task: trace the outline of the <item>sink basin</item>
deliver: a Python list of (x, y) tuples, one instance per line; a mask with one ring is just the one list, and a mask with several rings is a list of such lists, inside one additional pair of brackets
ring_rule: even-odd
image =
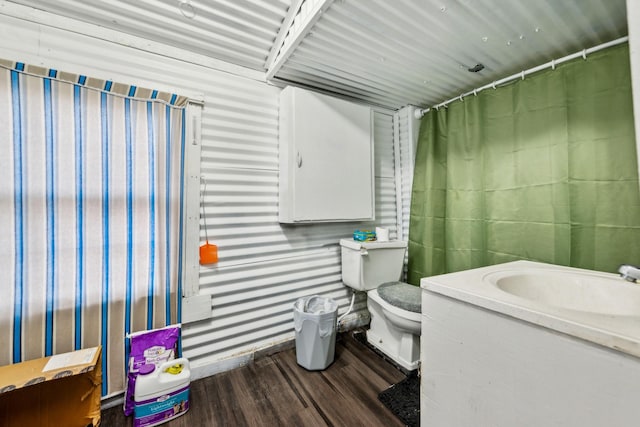
[(617, 316), (638, 316), (640, 312), (640, 285), (632, 284), (612, 275), (583, 272), (572, 272), (533, 269), (518, 271), (502, 271), (489, 274), (483, 278), (501, 290), (515, 296), (549, 306), (578, 311)]
[[(443, 297), (468, 304), (540, 327), (546, 328), (640, 358), (640, 284), (628, 282), (615, 274), (577, 268), (521, 260), (421, 279), (421, 286), (431, 302)], [(430, 307), (423, 300), (422, 310), (429, 314)]]

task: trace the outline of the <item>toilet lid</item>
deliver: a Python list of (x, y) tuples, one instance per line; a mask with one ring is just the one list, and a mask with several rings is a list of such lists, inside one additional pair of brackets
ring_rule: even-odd
[(421, 313), (421, 291), (420, 287), (401, 282), (389, 282), (381, 284), (378, 288), (378, 294), (383, 300), (396, 307), (412, 312)]

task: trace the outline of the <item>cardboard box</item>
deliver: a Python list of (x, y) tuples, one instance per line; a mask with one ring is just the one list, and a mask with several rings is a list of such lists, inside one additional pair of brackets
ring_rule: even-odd
[(61, 426), (76, 427), (98, 426), (100, 422), (101, 384), (101, 347), (96, 347), (0, 367), (0, 427), (27, 426), (57, 427)]

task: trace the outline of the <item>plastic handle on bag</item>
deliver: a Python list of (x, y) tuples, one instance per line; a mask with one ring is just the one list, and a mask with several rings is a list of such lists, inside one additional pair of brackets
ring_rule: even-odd
[[(171, 373), (176, 375), (181, 372), (189, 370), (189, 363), (188, 359), (184, 358), (180, 358), (176, 359), (167, 361), (160, 365), (159, 372), (165, 372)], [(180, 372), (175, 373), (171, 372), (171, 368), (175, 365), (182, 365)]]
[(303, 312), (307, 313), (309, 312), (308, 310), (309, 306), (313, 299), (314, 300), (319, 298), (319, 297), (315, 295), (312, 296), (306, 299), (303, 309)]

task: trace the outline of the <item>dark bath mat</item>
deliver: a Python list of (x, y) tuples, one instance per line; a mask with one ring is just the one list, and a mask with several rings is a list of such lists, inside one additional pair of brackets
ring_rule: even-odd
[(379, 393), (378, 397), (380, 401), (396, 415), (406, 426), (413, 427), (419, 426), (420, 416), (420, 405), (419, 401), (420, 393), (420, 379), (415, 371), (400, 382)]

